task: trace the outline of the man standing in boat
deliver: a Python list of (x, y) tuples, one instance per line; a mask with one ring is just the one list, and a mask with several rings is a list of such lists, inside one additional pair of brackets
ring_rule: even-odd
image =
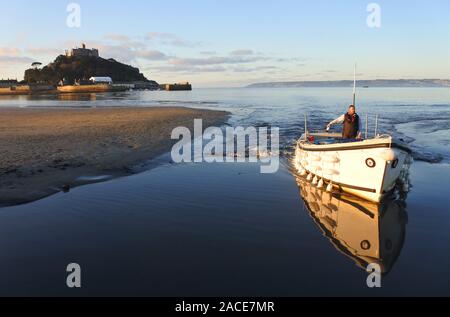
[(360, 130), (362, 126), (360, 116), (356, 113), (354, 105), (350, 105), (347, 113), (332, 121), (328, 124), (326, 130), (329, 131), (332, 125), (337, 124), (343, 123), (343, 128), (342, 137), (345, 139), (361, 139), (361, 132)]

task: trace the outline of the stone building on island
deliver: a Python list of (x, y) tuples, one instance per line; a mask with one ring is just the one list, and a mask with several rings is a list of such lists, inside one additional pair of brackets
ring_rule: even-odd
[(70, 50), (66, 50), (65, 54), (67, 58), (68, 57), (77, 57), (81, 56), (90, 57), (99, 57), (99, 53), (98, 49), (87, 49), (85, 44), (83, 43), (81, 48), (75, 48)]

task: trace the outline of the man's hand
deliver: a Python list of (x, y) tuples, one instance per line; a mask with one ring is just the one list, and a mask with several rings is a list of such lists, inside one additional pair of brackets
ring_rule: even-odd
[(329, 132), (331, 127), (332, 126), (328, 125), (326, 127), (326, 132)]

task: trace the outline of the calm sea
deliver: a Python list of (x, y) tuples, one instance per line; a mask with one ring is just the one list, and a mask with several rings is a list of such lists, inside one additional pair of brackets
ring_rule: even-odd
[[(206, 296), (349, 295), (450, 295), (450, 216), (448, 190), (450, 183), (450, 88), (371, 88), (359, 90), (356, 109), (362, 117), (369, 116), (369, 136), (375, 132), (375, 115), (379, 116), (379, 131), (396, 135), (411, 143), (416, 159), (411, 171), (412, 190), (404, 200), (393, 198), (378, 206), (343, 196), (331, 196), (309, 187), (291, 173), (289, 160), (293, 142), (302, 134), (305, 112), (311, 129), (322, 129), (328, 122), (344, 112), (351, 101), (351, 89), (336, 88), (266, 89), (196, 89), (191, 92), (129, 92), (117, 94), (98, 94), (0, 98), (0, 106), (35, 107), (177, 106), (227, 110), (232, 113), (229, 125), (276, 126), (280, 128), (283, 157), (281, 169), (275, 174), (260, 174), (258, 164), (171, 164), (165, 155), (152, 169), (136, 175), (80, 187), (28, 204), (0, 209), (1, 295), (95, 295)], [(82, 267), (82, 289), (74, 291), (66, 287), (66, 266), (74, 261)], [(365, 266), (375, 261), (383, 268), (382, 287), (374, 290), (367, 287)]]

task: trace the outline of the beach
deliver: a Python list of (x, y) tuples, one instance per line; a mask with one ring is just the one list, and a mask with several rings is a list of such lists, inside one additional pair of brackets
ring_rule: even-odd
[(139, 169), (138, 166), (168, 151), (176, 140), (171, 140), (171, 132), (173, 128), (180, 126), (192, 127), (194, 118), (202, 118), (205, 126), (223, 124), (228, 116), (228, 112), (177, 107), (157, 107), (149, 108), (127, 107), (78, 108), (38, 108), (0, 108), (0, 152), (2, 153), (0, 163), (0, 205), (25, 203), (45, 197), (62, 190), (66, 191), (74, 186), (89, 182), (89, 176), (93, 180), (102, 179), (94, 177), (103, 176), (110, 178), (130, 174)]

